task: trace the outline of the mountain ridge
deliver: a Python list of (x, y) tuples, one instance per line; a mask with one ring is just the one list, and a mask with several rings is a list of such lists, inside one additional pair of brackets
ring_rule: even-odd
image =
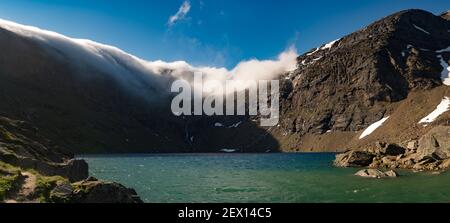
[[(342, 136), (346, 142), (355, 136), (354, 132), (362, 130), (395, 110), (395, 103), (404, 100), (411, 91), (426, 91), (442, 85), (441, 72), (443, 68), (439, 62), (438, 55), (442, 55), (444, 60), (449, 60), (448, 52), (437, 53), (437, 51), (447, 48), (450, 44), (449, 22), (424, 10), (406, 10), (386, 17), (354, 33), (350, 34), (334, 43), (332, 47), (321, 50), (314, 49), (298, 58), (299, 68), (287, 77), (285, 83), (291, 91), (284, 99), (281, 116), (282, 131), (301, 136), (292, 143), (292, 148), (302, 144), (301, 135), (330, 135), (326, 132), (340, 132), (348, 136)], [(429, 29), (431, 34), (424, 33), (424, 29)], [(340, 143), (343, 150), (346, 143)], [(428, 21), (425, 25), (419, 21)], [(301, 148), (300, 150), (309, 150), (309, 148)]]
[[(449, 105), (450, 91), (450, 24), (448, 12), (438, 16), (422, 10), (413, 9), (399, 12), (383, 18), (357, 31), (298, 56), (293, 52), (285, 52), (273, 61), (253, 60), (239, 64), (232, 70), (191, 66), (184, 62), (167, 63), (160, 61), (151, 62), (142, 60), (116, 48), (85, 40), (76, 40), (57, 34), (0, 20), (0, 133), (0, 175), (11, 181), (11, 185), (30, 184), (38, 188), (34, 195), (20, 188), (0, 188), (0, 200), (8, 198), (26, 201), (71, 202), (141, 202), (135, 191), (118, 184), (88, 178), (88, 167), (86, 162), (74, 158), (74, 154), (87, 153), (132, 153), (219, 152), (332, 152), (351, 151), (342, 155), (336, 163), (343, 166), (353, 165), (351, 160), (355, 154), (369, 154), (371, 165), (437, 170), (448, 167), (450, 150), (448, 146), (450, 119)], [(169, 109), (173, 95), (168, 91), (171, 81), (182, 78), (192, 82), (189, 72), (200, 71), (224, 75), (222, 81), (231, 73), (244, 75), (243, 79), (257, 76), (244, 74), (256, 65), (267, 69), (257, 69), (264, 78), (276, 76), (280, 83), (280, 124), (270, 127), (258, 127), (260, 116), (174, 116)], [(383, 156), (389, 148), (406, 148), (399, 157)], [(37, 178), (46, 182), (44, 188), (34, 185)], [(355, 153), (354, 149), (366, 152)]]
[[(450, 45), (449, 21), (443, 18), (447, 15), (437, 16), (423, 10), (411, 9), (392, 14), (338, 40), (323, 45), (297, 57), (297, 69), (281, 74), (281, 112), (280, 125), (270, 128), (257, 127), (257, 117), (238, 116), (230, 117), (178, 117), (171, 115), (169, 108), (171, 95), (166, 93), (170, 82), (183, 76), (187, 72), (205, 68), (195, 68), (183, 62), (166, 63), (161, 61), (145, 61), (113, 47), (86, 40), (72, 39), (50, 32), (43, 37), (34, 28), (20, 29), (21, 25), (13, 24), (8, 27), (22, 35), (0, 29), (0, 43), (5, 52), (0, 57), (0, 75), (4, 91), (1, 97), (6, 103), (0, 106), (0, 110), (5, 116), (30, 122), (37, 126), (47, 138), (75, 153), (96, 152), (216, 152), (225, 148), (243, 152), (286, 151), (327, 151), (334, 141), (338, 150), (346, 149), (348, 143), (360, 131), (397, 109), (399, 102), (406, 100), (412, 91), (427, 91), (442, 86), (442, 61), (448, 62), (449, 54), (444, 49)], [(72, 50), (73, 46), (63, 41), (72, 41), (81, 46), (80, 51), (91, 53), (124, 71), (124, 77), (117, 78), (115, 74), (109, 75), (107, 70), (91, 69), (91, 62), (74, 68), (69, 59), (78, 56), (68, 55), (67, 49)], [(311, 147), (312, 142), (330, 135), (327, 146)], [(42, 48), (41, 38), (49, 38), (59, 46)], [(123, 85), (137, 86), (138, 91), (148, 92), (138, 96), (129, 92)], [(222, 128), (215, 126), (216, 122), (229, 127), (241, 123), (234, 128)], [(159, 100), (146, 100), (145, 95), (155, 96)], [(225, 74), (226, 70), (210, 68)]]

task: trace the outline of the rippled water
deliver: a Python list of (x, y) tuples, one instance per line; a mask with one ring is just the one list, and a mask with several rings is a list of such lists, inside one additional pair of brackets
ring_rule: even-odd
[(407, 171), (400, 171), (401, 177), (394, 179), (366, 179), (357, 177), (353, 175), (358, 169), (346, 168), (334, 168), (331, 164), (335, 154), (313, 153), (298, 153), (294, 154), (175, 154), (153, 155), (98, 155), (81, 156), (89, 162), (91, 175), (103, 179), (116, 181), (135, 189), (145, 202), (450, 202), (450, 173), (435, 175), (428, 173), (414, 173)]

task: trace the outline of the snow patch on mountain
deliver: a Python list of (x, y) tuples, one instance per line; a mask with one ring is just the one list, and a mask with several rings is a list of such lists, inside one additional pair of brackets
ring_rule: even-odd
[(362, 134), (360, 135), (359, 139), (361, 139), (369, 135), (383, 124), (389, 117), (388, 115), (387, 117), (385, 117), (378, 121), (372, 124), (364, 130)]
[(419, 124), (430, 123), (432, 122), (442, 114), (448, 111), (450, 107), (450, 98), (446, 97), (444, 97), (440, 103), (436, 108), (435, 110), (425, 117), (418, 122)]
[(442, 55), (438, 55), (439, 60), (440, 58), (440, 63), (443, 68), (442, 72), (441, 73), (441, 79), (444, 85), (450, 86), (450, 67), (448, 63), (443, 59)]
[(341, 39), (337, 39), (335, 40), (330, 42), (326, 44), (322, 47), (320, 48), (321, 50), (330, 49), (336, 42), (340, 40)]
[(329, 49), (332, 47), (333, 47), (334, 44), (340, 40), (341, 39), (337, 39), (335, 40), (330, 42), (326, 44), (321, 47), (315, 48), (315, 50), (311, 52), (306, 54), (308, 56), (310, 56), (314, 54), (319, 51)]
[(428, 35), (430, 35), (430, 33), (424, 29), (414, 24), (413, 25), (415, 29), (416, 27), (416, 29), (425, 33)]
[(449, 47), (439, 50), (436, 51), (436, 53), (449, 52), (450, 52), (450, 45)]
[(306, 54), (307, 56), (311, 56), (312, 55), (318, 51), (320, 50), (320, 48), (316, 48), (315, 50), (311, 52)]
[(224, 148), (226, 149), (221, 149), (218, 151), (222, 152), (229, 153), (237, 152), (239, 150), (237, 149), (228, 149)]

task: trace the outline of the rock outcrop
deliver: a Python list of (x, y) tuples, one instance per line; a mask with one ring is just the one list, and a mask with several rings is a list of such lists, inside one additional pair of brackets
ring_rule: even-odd
[(396, 169), (394, 168), (421, 170), (426, 170), (435, 171), (450, 168), (450, 140), (450, 126), (438, 126), (433, 128), (419, 139), (418, 143), (413, 140), (407, 143), (406, 142), (407, 148), (404, 148), (398, 145), (378, 142), (374, 146), (363, 151), (351, 151), (336, 155), (336, 158), (334, 162), (335, 166), (344, 167), (359, 167), (382, 168), (387, 168)]
[(381, 171), (377, 169), (365, 169), (361, 170), (354, 174), (357, 176), (368, 178), (386, 178), (388, 177), (393, 178), (398, 176), (398, 175), (395, 171), (391, 170), (384, 172)]
[[(298, 57), (298, 68), (283, 77), (281, 89), (286, 89), (282, 94), (281, 105), (280, 126), (269, 130), (280, 143), (282, 150), (305, 151), (344, 151), (348, 149), (362, 148), (369, 144), (386, 137), (392, 138), (394, 142), (400, 142), (409, 135), (416, 134), (420, 135), (422, 130), (416, 128), (417, 120), (416, 116), (424, 109), (438, 104), (427, 105), (429, 101), (437, 101), (450, 94), (447, 86), (443, 85), (441, 78), (442, 71), (446, 69), (441, 61), (448, 62), (450, 58), (450, 52), (444, 50), (450, 46), (450, 21), (444, 19), (445, 15), (437, 16), (422, 10), (405, 10), (383, 18), (360, 30), (337, 40), (313, 49)], [(357, 136), (370, 125), (389, 115), (398, 116), (387, 121), (392, 123), (392, 131), (385, 130), (378, 139), (370, 137), (360, 140)], [(427, 100), (422, 100), (415, 96), (420, 93), (426, 95)], [(416, 113), (406, 115), (407, 109)], [(396, 127), (400, 131), (393, 131)]]
[(24, 169), (34, 169), (44, 175), (50, 176), (57, 175), (65, 177), (73, 182), (82, 180), (88, 178), (88, 164), (83, 160), (73, 159), (73, 154), (51, 145), (49, 141), (40, 135), (38, 130), (26, 122), (15, 120), (0, 116), (0, 161), (2, 161)]
[[(2, 189), (0, 196), (0, 203), (5, 199), (16, 202), (46, 202), (69, 203), (135, 203), (142, 202), (134, 190), (125, 187), (117, 183), (101, 181), (94, 178), (88, 178), (88, 164), (83, 160), (73, 158), (74, 156), (68, 152), (52, 146), (50, 142), (40, 135), (38, 130), (31, 127), (26, 122), (14, 120), (4, 117), (0, 117), (0, 168), (0, 178), (10, 181), (11, 188)], [(25, 176), (21, 171), (30, 169), (36, 171), (36, 173), (27, 172)], [(21, 192), (21, 184), (25, 188), (26, 192)], [(26, 183), (34, 185), (33, 187), (25, 186)]]
[(334, 162), (335, 165), (341, 167), (362, 167), (367, 166), (371, 164), (375, 155), (369, 152), (365, 151), (348, 151), (348, 152), (336, 155), (336, 158)]
[[(450, 34), (448, 30), (450, 24), (439, 17), (427, 12), (419, 10), (406, 10), (382, 19), (359, 31), (351, 34), (333, 43), (328, 47), (317, 48), (298, 58), (299, 68), (289, 76), (293, 86), (291, 93), (286, 97), (283, 106), (283, 128), (290, 132), (307, 133), (324, 133), (329, 130), (334, 131), (357, 131), (382, 118), (389, 108), (380, 105), (405, 99), (410, 91), (414, 89), (426, 89), (441, 85), (440, 75), (441, 67), (434, 51), (444, 49), (450, 46)], [(429, 36), (415, 27), (422, 27), (430, 32)]]
[(420, 138), (419, 142), (419, 146), (417, 149), (417, 155), (416, 160), (422, 160), (430, 158), (430, 159), (443, 160), (450, 158), (450, 126), (437, 126)]
[(71, 202), (82, 203), (142, 203), (142, 200), (138, 196), (134, 189), (127, 188), (117, 183), (111, 182), (107, 182), (99, 181), (96, 179), (91, 177), (83, 181), (73, 184), (75, 188), (72, 192), (70, 196), (71, 198)]

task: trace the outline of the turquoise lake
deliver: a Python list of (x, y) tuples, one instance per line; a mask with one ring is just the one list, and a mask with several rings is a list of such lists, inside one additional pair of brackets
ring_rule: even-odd
[(438, 175), (430, 173), (415, 173), (408, 171), (399, 171), (401, 177), (393, 179), (367, 179), (354, 176), (358, 168), (336, 168), (331, 165), (335, 154), (325, 153), (279, 153), (275, 154), (157, 154), (145, 155), (141, 154), (119, 155), (88, 155), (79, 157), (87, 160), (90, 167), (90, 174), (101, 179), (115, 181), (135, 189), (145, 202), (171, 203), (200, 202), (280, 202), (284, 203), (321, 202), (450, 202), (450, 176), (449, 172)]

